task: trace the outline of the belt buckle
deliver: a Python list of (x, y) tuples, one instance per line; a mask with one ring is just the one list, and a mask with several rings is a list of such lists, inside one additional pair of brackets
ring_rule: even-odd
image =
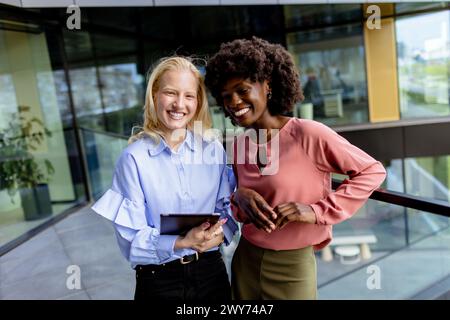
[(190, 262), (197, 261), (199, 259), (198, 252), (195, 252), (195, 258), (194, 260), (190, 260), (186, 261), (184, 260), (185, 256), (181, 258), (180, 259), (180, 263), (184, 265), (187, 264), (192, 263)]

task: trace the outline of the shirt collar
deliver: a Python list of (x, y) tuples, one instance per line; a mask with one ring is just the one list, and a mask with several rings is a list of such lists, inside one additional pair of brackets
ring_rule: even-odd
[[(160, 140), (158, 144), (153, 141), (151, 143), (148, 149), (151, 156), (156, 156), (166, 149), (170, 151), (170, 147), (167, 144), (165, 140), (161, 137)], [(195, 151), (196, 148), (195, 143), (195, 138), (193, 133), (189, 130), (187, 130), (187, 133), (185, 139), (181, 144), (178, 150), (181, 151), (185, 144), (191, 151)]]

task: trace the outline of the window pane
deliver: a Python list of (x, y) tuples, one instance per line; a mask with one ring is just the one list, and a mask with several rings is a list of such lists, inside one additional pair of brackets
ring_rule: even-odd
[(405, 171), (406, 193), (439, 200), (450, 201), (450, 156), (439, 156), (437, 157), (406, 158), (404, 161), (405, 165)]
[(63, 70), (59, 62), (61, 57), (54, 58), (61, 53), (56, 35), (45, 32), (37, 33), (17, 32), (5, 30), (0, 31), (0, 129), (0, 247), (32, 229), (48, 219), (85, 200), (84, 186), (79, 164), (81, 160), (75, 142), (73, 130), (69, 126), (71, 118), (64, 115), (68, 112), (67, 98), (59, 95), (68, 95)]
[(446, 116), (450, 114), (449, 99), (449, 24), (450, 16), (449, 11), (443, 11), (411, 17), (398, 18), (396, 22), (399, 81), (401, 117), (406, 118), (427, 117)]
[(328, 125), (338, 125), (368, 122), (368, 112), (366, 79), (364, 55), (363, 32), (361, 24), (354, 24), (345, 26), (329, 27), (317, 30), (310, 30), (291, 33), (287, 35), (287, 45), (301, 71), (301, 78), (305, 99), (302, 104), (296, 107), (294, 115), (304, 118), (312, 118)]
[(360, 4), (336, 4), (334, 5), (300, 5), (284, 6), (285, 22), (286, 28), (293, 28), (300, 27), (298, 28), (314, 27), (327, 25), (340, 24), (338, 23), (361, 21), (363, 12)]

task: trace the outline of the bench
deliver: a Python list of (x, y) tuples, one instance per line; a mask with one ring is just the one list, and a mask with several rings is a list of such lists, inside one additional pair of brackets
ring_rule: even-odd
[(361, 259), (371, 259), (371, 253), (370, 249), (369, 244), (377, 242), (377, 237), (373, 234), (362, 234), (360, 235), (349, 235), (335, 236), (332, 240), (326, 247), (322, 249), (322, 261), (329, 261), (333, 260), (333, 254), (331, 248), (333, 246), (342, 246), (355, 245), (359, 245), (360, 249)]

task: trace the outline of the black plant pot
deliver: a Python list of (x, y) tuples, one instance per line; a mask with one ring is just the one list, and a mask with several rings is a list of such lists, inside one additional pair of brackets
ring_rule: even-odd
[(21, 197), (22, 207), (24, 211), (24, 216), (26, 221), (41, 219), (52, 215), (52, 210), (50, 196), (48, 186), (47, 184), (40, 184), (33, 188), (24, 188), (20, 189), (20, 193)]

